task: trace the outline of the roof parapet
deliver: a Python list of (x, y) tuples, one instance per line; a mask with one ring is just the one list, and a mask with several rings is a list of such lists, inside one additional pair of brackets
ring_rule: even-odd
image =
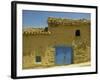
[(75, 19), (77, 20), (73, 19), (70, 19), (60, 18), (48, 17), (48, 24), (53, 25), (66, 25), (70, 26), (68, 25), (72, 26), (77, 25), (81, 25), (90, 24), (90, 20), (84, 19)]
[(50, 35), (52, 33), (50, 31), (44, 32), (46, 31), (34, 31), (36, 32), (32, 31), (24, 31), (23, 34), (26, 35)]

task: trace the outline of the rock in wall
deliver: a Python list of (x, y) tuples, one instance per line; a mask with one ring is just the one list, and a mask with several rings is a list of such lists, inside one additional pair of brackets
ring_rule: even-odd
[(73, 39), (73, 45), (72, 43), (73, 47), (74, 50), (72, 51), (74, 52), (73, 57), (73, 63), (80, 63), (90, 61), (91, 54), (90, 53), (90, 46), (86, 40), (85, 39), (83, 40), (79, 39), (75, 39), (74, 41)]

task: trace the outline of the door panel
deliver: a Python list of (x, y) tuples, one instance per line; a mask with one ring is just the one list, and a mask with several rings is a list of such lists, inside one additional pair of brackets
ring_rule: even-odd
[(57, 47), (56, 50), (56, 57), (55, 55), (56, 59), (56, 64), (60, 65), (63, 64), (64, 64), (64, 53), (61, 51), (64, 50), (60, 47)]
[(67, 64), (71, 64), (72, 62), (72, 48), (68, 47), (66, 48), (65, 49), (65, 62), (63, 63)]
[(67, 64), (71, 64), (72, 62), (72, 48), (70, 47), (56, 47), (56, 52), (55, 59), (55, 63), (59, 65)]

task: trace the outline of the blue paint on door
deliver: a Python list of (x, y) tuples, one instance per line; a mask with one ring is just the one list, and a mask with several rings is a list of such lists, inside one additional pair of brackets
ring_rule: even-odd
[(72, 48), (71, 47), (59, 46), (60, 47), (56, 47), (55, 61), (56, 64), (58, 65), (67, 64), (71, 64), (72, 62)]
[(71, 64), (72, 62), (72, 48), (70, 47), (65, 47), (65, 64)]
[(56, 64), (64, 64), (63, 61), (64, 63), (63, 59), (64, 61), (64, 55), (62, 51), (62, 48), (58, 47), (56, 49)]

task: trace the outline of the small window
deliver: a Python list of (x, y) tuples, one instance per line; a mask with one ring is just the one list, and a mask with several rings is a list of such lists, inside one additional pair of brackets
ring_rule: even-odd
[(44, 27), (46, 28), (43, 30), (47, 32), (48, 31), (48, 27)]
[(41, 62), (41, 56), (36, 56), (36, 62), (39, 63)]
[(76, 30), (75, 35), (76, 36), (80, 36), (80, 30)]

